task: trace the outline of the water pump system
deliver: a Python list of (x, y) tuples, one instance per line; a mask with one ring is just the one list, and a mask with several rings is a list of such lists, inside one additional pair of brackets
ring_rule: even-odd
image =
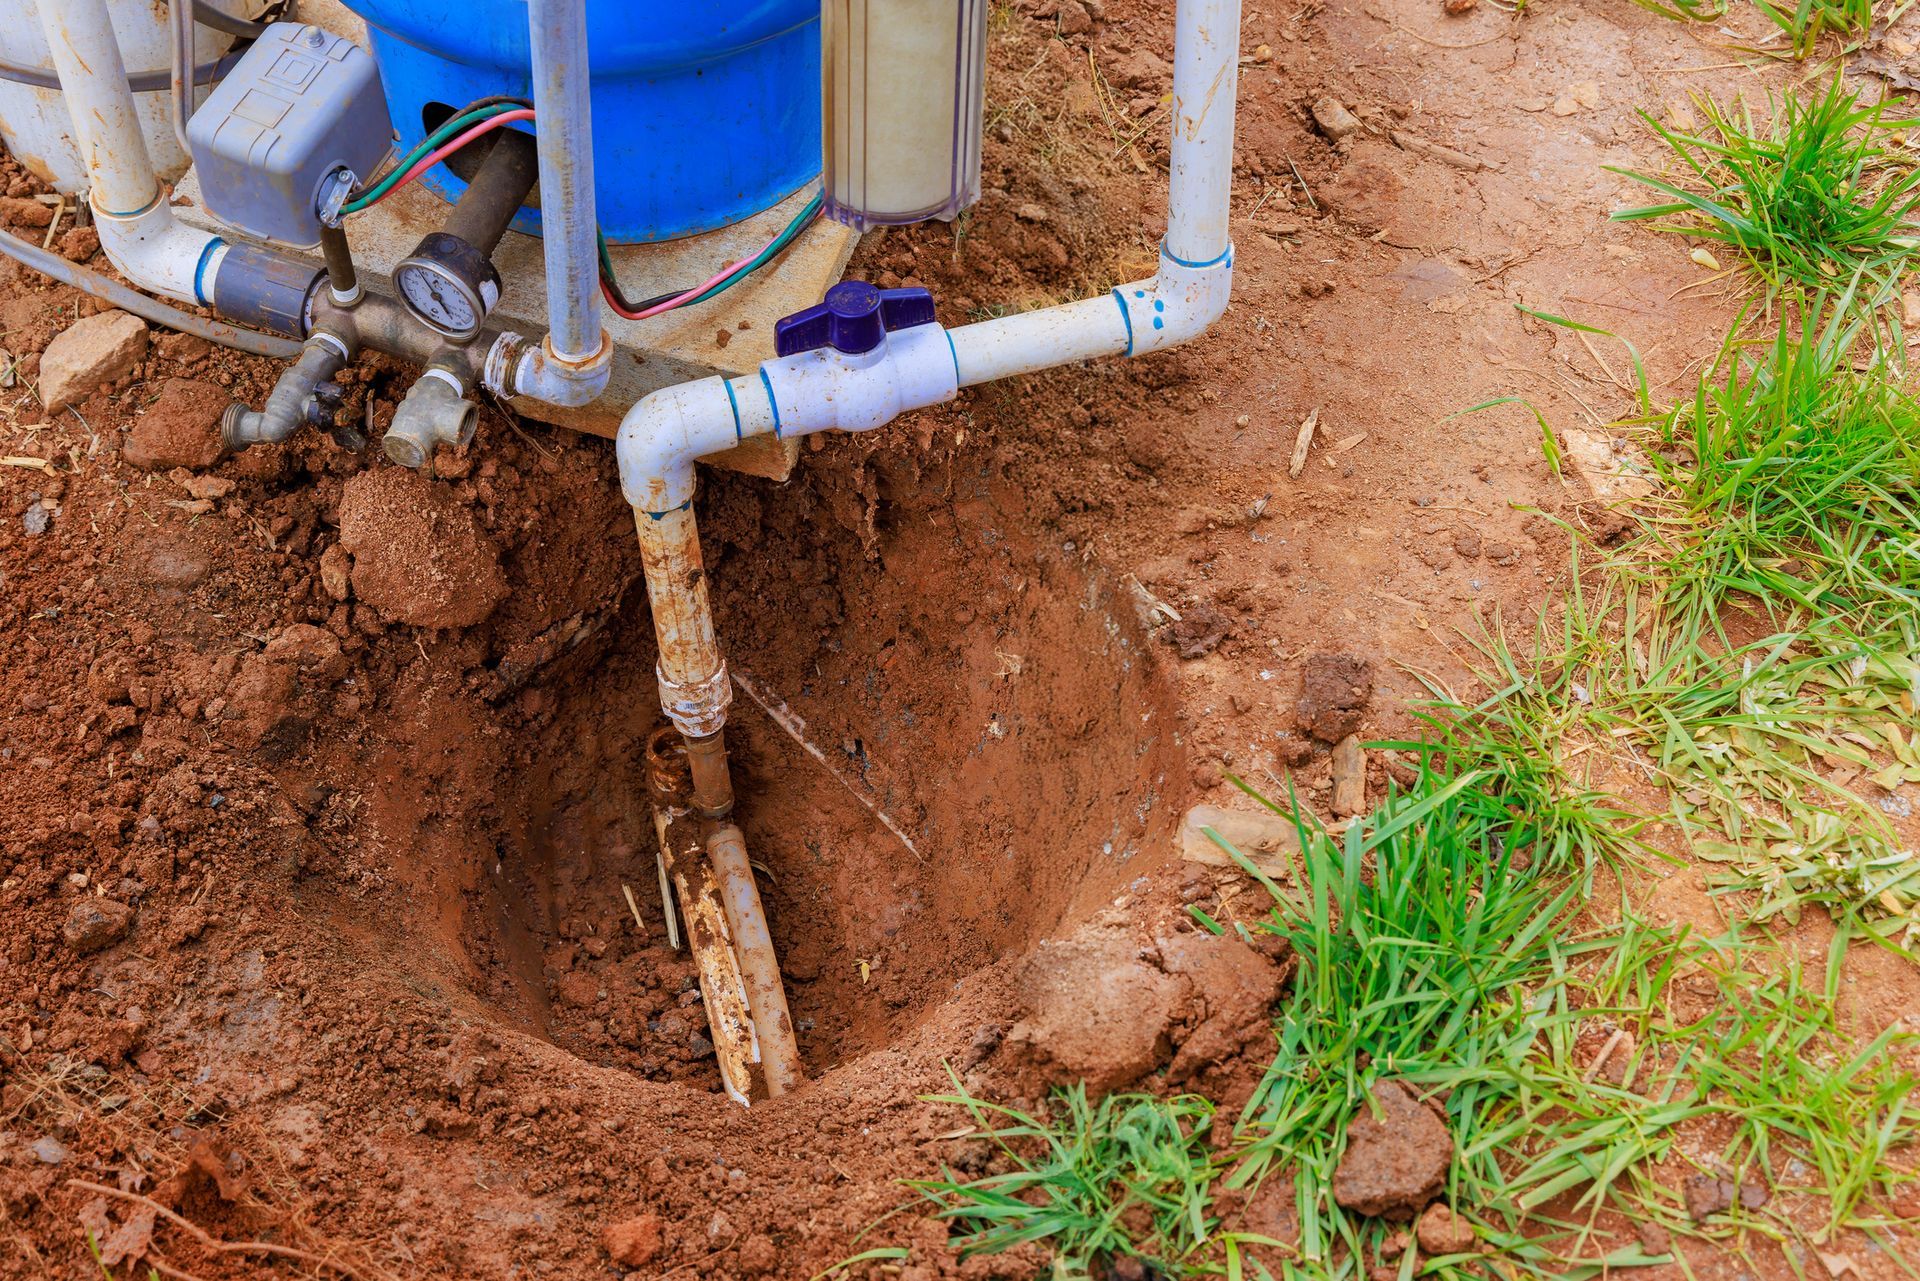
[[(220, 423), (224, 447), (235, 451), (320, 428), (351, 449), (367, 443), (334, 421), (335, 375), (370, 349), (421, 367), (380, 444), (392, 464), (423, 469), (439, 446), (470, 440), (483, 388), (537, 417), (615, 436), (621, 486), (634, 515), (658, 646), (657, 685), (669, 728), (651, 738), (648, 769), (662, 892), (694, 955), (726, 1092), (742, 1104), (796, 1088), (803, 1064), (736, 809), (724, 734), (733, 686), (714, 627), (694, 510), (698, 460), (784, 477), (803, 435), (871, 430), (979, 383), (1095, 358), (1152, 353), (1199, 336), (1227, 307), (1234, 259), (1228, 231), (1240, 0), (1177, 0), (1168, 224), (1156, 274), (1077, 302), (946, 328), (928, 292), (835, 281), (859, 231), (956, 215), (979, 198), (987, 0), (692, 0), (641, 6), (589, 0), (346, 0), (365, 23), (252, 19), (221, 7), (176, 0), (157, 37), (148, 0), (36, 0), (45, 66), (0, 65), (0, 76), (61, 100), (77, 161), (44, 176), (85, 190), (104, 251), (132, 289), (9, 236), (0, 251), (151, 320), (291, 362), (262, 406), (233, 405)], [(706, 333), (771, 307), (778, 323), (742, 331), (772, 345), (744, 364), (688, 354), (686, 326)], [(129, 68), (122, 42), (165, 46), (170, 66)], [(245, 43), (206, 65), (207, 23)]]

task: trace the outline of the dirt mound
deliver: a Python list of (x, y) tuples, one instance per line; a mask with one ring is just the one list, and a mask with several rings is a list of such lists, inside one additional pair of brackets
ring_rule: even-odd
[(389, 621), (435, 628), (467, 627), (485, 620), (507, 595), (507, 583), (495, 542), (480, 526), (470, 505), (459, 502), (447, 487), (403, 468), (376, 468), (350, 478), (343, 489), (339, 509), (340, 545), (353, 555), (350, 586), (359, 599)]
[(1021, 990), (1027, 1013), (1006, 1035), (1006, 1066), (1017, 1075), (1027, 1065), (1039, 1075), (1017, 1086), (1025, 1095), (1038, 1095), (1040, 1082), (1085, 1081), (1090, 1091), (1105, 1092), (1135, 1084), (1164, 1067), (1170, 1083), (1185, 1084), (1230, 1064), (1252, 1046), (1271, 1050), (1270, 1011), (1283, 986), (1289, 968), (1234, 936), (1216, 936), (1192, 929), (1149, 938), (1142, 934), (1135, 915), (1112, 909), (1086, 924), (1066, 939), (1037, 947), (1021, 975)]

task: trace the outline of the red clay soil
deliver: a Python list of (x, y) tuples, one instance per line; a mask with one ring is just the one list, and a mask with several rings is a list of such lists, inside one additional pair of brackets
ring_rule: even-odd
[[(1529, 617), (1563, 571), (1566, 521), (1605, 532), (1605, 513), (1548, 469), (1525, 411), (1447, 417), (1492, 395), (1521, 390), (1562, 421), (1626, 404), (1581, 344), (1520, 314), (1516, 301), (1632, 329), (1662, 383), (1711, 345), (1726, 302), (1673, 295), (1695, 269), (1668, 243), (1602, 221), (1618, 187), (1598, 167), (1646, 150), (1629, 110), (1680, 92), (1672, 67), (1710, 61), (1687, 31), (1620, 4), (1554, 2), (1534, 18), (1348, 3), (1247, 12), (1236, 189), (1237, 293), (1218, 331), (1185, 350), (990, 385), (865, 438), (815, 441), (786, 485), (710, 471), (698, 505), (722, 638), (745, 682), (729, 731), (738, 785), (811, 1081), (799, 1094), (744, 1111), (722, 1096), (690, 963), (667, 947), (645, 811), (642, 748), (658, 717), (646, 597), (609, 444), (486, 411), (476, 441), (417, 478), (312, 433), (189, 472), (226, 396), (260, 404), (279, 366), (164, 335), (134, 374), (48, 422), (32, 390), (40, 350), (92, 302), (0, 261), (0, 345), (21, 358), (0, 402), (1, 453), (51, 465), (0, 469), (0, 1276), (94, 1276), (85, 1237), (189, 1277), (807, 1277), (874, 1243), (913, 1245), (913, 1260), (852, 1275), (1029, 1278), (1047, 1266), (1041, 1250), (959, 1262), (941, 1225), (907, 1214), (901, 1179), (993, 1160), (956, 1111), (916, 1101), (953, 1085), (1027, 1102), (1073, 1076), (1243, 1098), (1272, 1051), (1264, 1021), (1287, 961), (1196, 933), (1186, 904), (1216, 907), (1235, 879), (1178, 862), (1171, 838), (1188, 803), (1233, 800), (1228, 770), (1323, 806), (1331, 788), (1321, 717), (1406, 734), (1417, 677), (1464, 678), (1462, 626)], [(964, 226), (887, 231), (862, 245), (855, 275), (934, 288), (947, 323), (1074, 296), (1150, 271), (1163, 222), (1171, 3), (1023, 0), (994, 22), (985, 198)], [(346, 421), (384, 428), (410, 372), (372, 357), (346, 376)], [(1295, 723), (1304, 669), (1342, 653), (1366, 659), (1372, 701), (1327, 695)], [(1337, 94), (1367, 127), (1337, 148), (1311, 126), (1308, 104)], [(1477, 172), (1392, 143), (1395, 128), (1486, 158)], [(1913, 1008), (1912, 974), (1881, 968), (1871, 1009)], [(1317, 406), (1319, 438), (1299, 479), (1286, 474), (1297, 426)], [(758, 703), (789, 708), (832, 769), (805, 752)], [(1707, 910), (1693, 872), (1676, 878), (1670, 911)], [(1561, 86), (1588, 80), (1599, 104), (1553, 114)], [(0, 205), (17, 230), (36, 217), (30, 198)], [(42, 190), (9, 166), (10, 198)]]

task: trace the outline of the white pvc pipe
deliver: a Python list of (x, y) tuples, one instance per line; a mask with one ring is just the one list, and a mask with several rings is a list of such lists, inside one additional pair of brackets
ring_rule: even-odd
[(585, 0), (528, 0), (541, 203), (541, 225), (547, 282), (549, 340), (553, 353), (566, 363), (586, 363), (602, 351), (603, 339), (598, 314), (597, 217), (592, 146), (590, 87)]
[(1229, 251), (1228, 226), (1236, 101), (1240, 0), (1181, 0), (1176, 9), (1169, 217), (1164, 249), (1175, 261), (1198, 265), (1214, 262)]
[(74, 131), (75, 142), (88, 170), (93, 208), (109, 215), (129, 216), (142, 212), (158, 198), (159, 191), (106, 0), (42, 0), (40, 17)]
[[(213, 283), (226, 249), (213, 235), (178, 224), (162, 194), (151, 163), (105, 0), (43, 0), (39, 10), (79, 151), (86, 164), (91, 189), (90, 200), (102, 246), (110, 261), (132, 285), (181, 302), (206, 306), (213, 298)], [(185, 10), (187, 0), (176, 1)]]

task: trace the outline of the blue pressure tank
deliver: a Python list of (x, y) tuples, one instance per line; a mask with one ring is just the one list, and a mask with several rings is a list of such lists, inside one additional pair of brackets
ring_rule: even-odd
[[(623, 243), (658, 241), (714, 230), (770, 207), (818, 177), (821, 162), (819, 0), (589, 0), (588, 19), (595, 177), (599, 220), (609, 239)], [(400, 149), (407, 151), (458, 108), (479, 98), (497, 95), (532, 96), (526, 0), (347, 0), (366, 21)], [(457, 156), (420, 180), (443, 197), (454, 199), (464, 187)], [(537, 232), (537, 214), (528, 212), (516, 226)]]

